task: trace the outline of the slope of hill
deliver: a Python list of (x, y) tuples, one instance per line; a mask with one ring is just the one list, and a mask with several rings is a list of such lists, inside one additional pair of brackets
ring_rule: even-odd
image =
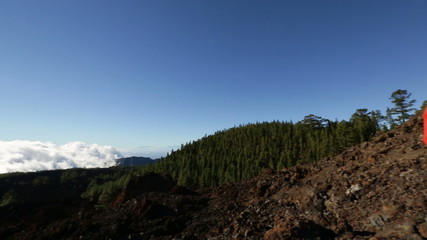
[(267, 240), (294, 239), (427, 239), (427, 149), (422, 142), (422, 123), (421, 116), (417, 115), (406, 123), (392, 131), (375, 136), (373, 140), (348, 149), (336, 157), (325, 159), (316, 163), (297, 166), (279, 171), (265, 170), (263, 174), (255, 178), (242, 182), (194, 192), (175, 185), (171, 177), (150, 173), (132, 179), (110, 203), (108, 208), (96, 208), (86, 201), (74, 202), (56, 201), (44, 204), (23, 205), (15, 204), (0, 207), (0, 239), (263, 239)]
[[(413, 239), (427, 238), (427, 149), (422, 143), (422, 122), (419, 115), (399, 128), (375, 137), (372, 141), (349, 149), (335, 158), (325, 160), (309, 165), (300, 166), (274, 173), (268, 172), (261, 176), (245, 183), (222, 187), (215, 191), (218, 209), (214, 211), (226, 214), (230, 219), (220, 219), (222, 239), (232, 238), (265, 239), (286, 239), (324, 237), (347, 239), (367, 239), (374, 236), (378, 238)], [(222, 210), (221, 206), (229, 206), (230, 201), (233, 207), (230, 212)]]
[(192, 188), (215, 187), (224, 184), (244, 180), (259, 175), (264, 168), (281, 169), (285, 167), (290, 167), (300, 164), (314, 162), (328, 156), (335, 156), (347, 148), (368, 140), (375, 134), (379, 127), (373, 112), (369, 113), (366, 109), (358, 109), (349, 121), (332, 121), (313, 115), (306, 116), (304, 120), (296, 123), (288, 122), (267, 122), (244, 125), (225, 130), (181, 146), (182, 147), (157, 163), (146, 168), (150, 171), (169, 173), (180, 184)]

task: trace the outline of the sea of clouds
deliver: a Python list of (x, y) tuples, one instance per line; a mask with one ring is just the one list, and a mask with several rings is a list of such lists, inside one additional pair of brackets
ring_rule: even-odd
[(76, 168), (93, 168), (114, 166), (116, 164), (115, 160), (124, 156), (117, 150), (110, 146), (102, 146), (95, 144), (87, 144), (83, 142), (72, 142), (62, 145), (58, 145), (48, 142), (17, 140), (13, 141), (0, 141), (0, 173), (15, 172), (26, 172), (46, 170)]

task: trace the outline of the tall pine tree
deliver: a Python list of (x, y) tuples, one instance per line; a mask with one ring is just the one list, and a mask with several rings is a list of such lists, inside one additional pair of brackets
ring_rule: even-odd
[(395, 107), (391, 108), (387, 108), (387, 116), (390, 126), (393, 127), (399, 124), (403, 123), (411, 117), (412, 115), (411, 113), (417, 109), (413, 108), (414, 104), (417, 100), (410, 100), (411, 95), (412, 94), (407, 92), (407, 90), (406, 90), (399, 89), (394, 92), (391, 95), (389, 99), (391, 100)]

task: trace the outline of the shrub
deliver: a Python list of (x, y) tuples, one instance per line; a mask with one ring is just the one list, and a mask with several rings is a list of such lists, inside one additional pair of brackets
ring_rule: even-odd
[(14, 190), (10, 190), (3, 195), (2, 200), (0, 203), (0, 207), (6, 206), (14, 204), (18, 202), (18, 197), (17, 193)]

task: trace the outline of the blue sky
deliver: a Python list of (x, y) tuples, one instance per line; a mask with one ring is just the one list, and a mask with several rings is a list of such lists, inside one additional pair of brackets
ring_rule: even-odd
[(58, 144), (76, 141), (112, 146), (124, 152), (156, 157), (181, 144), (224, 129), (248, 122), (281, 120), (286, 121), (298, 121), (310, 113), (331, 119), (348, 119), (357, 108), (378, 109), (384, 111), (390, 104), (389, 95), (397, 89), (407, 89), (418, 102), (417, 107), (427, 98), (427, 0), (396, 1), (392, 0), (310, 0), (279, 1), (227, 0), (194, 0), (110, 1), (2, 0), (0, 6), (0, 140), (8, 141), (15, 140), (48, 141)]

